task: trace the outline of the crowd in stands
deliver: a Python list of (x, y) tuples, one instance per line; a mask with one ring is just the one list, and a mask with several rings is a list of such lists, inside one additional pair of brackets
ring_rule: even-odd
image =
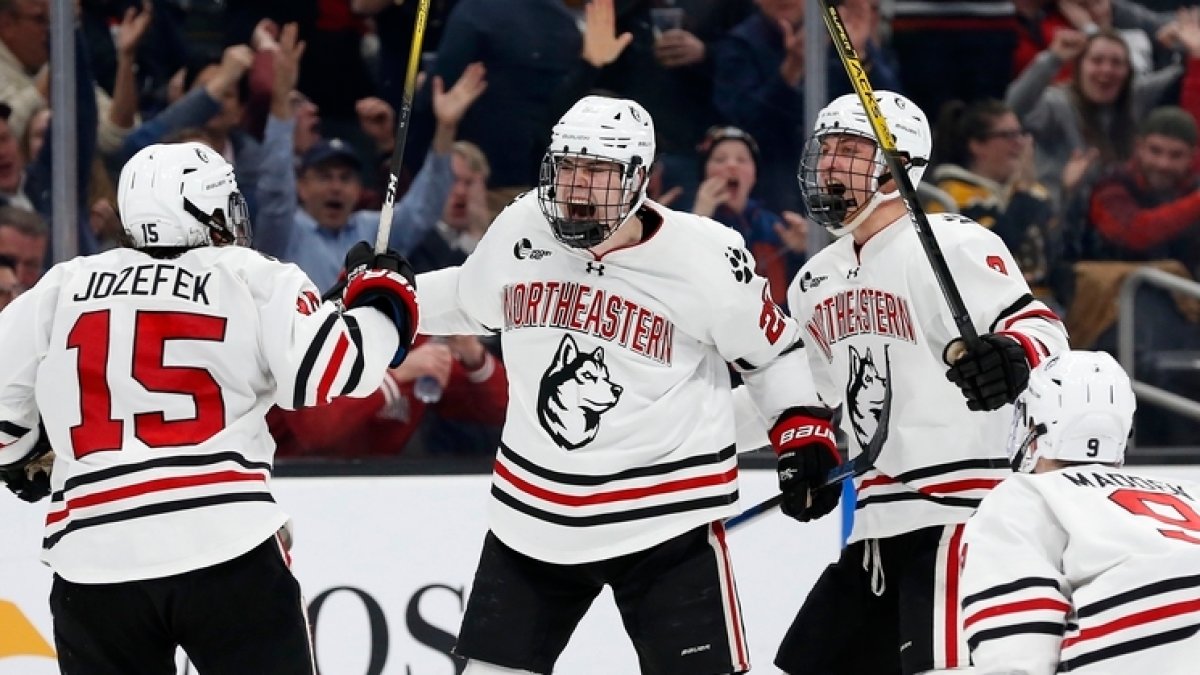
[[(1116, 290), (1131, 271), (1150, 265), (1193, 280), (1200, 272), (1200, 10), (1184, 3), (1123, 0), (973, 0), (945, 4), (902, 0), (844, 0), (840, 13), (875, 88), (905, 92), (935, 121), (934, 157), (922, 198), (929, 211), (959, 211), (999, 234), (1018, 260), (1037, 296), (1066, 317), (1074, 348), (1116, 350)], [(740, 232), (778, 303), (807, 255), (809, 227), (795, 174), (805, 141), (805, 78), (823, 77), (830, 99), (853, 90), (831, 47), (823, 72), (812, 73), (805, 61), (805, 0), (433, 0), (389, 241), (423, 273), (463, 262), (496, 214), (515, 196), (535, 186), (552, 123), (582, 94), (601, 92), (637, 99), (654, 116), (659, 137), (650, 198), (712, 218)], [(78, 0), (74, 2), (79, 253), (122, 245), (113, 183), (125, 159), (152, 142), (202, 140), (233, 163), (254, 224), (254, 248), (299, 266), (324, 290), (336, 285), (347, 248), (377, 232), (417, 5), (415, 0)], [(271, 416), (282, 457), (486, 456), (495, 450), (507, 394), (502, 356), (493, 337), (423, 341), (373, 397)], [(0, 0), (0, 309), (50, 267), (51, 75), (65, 68), (50, 62), (51, 0)], [(1196, 399), (1193, 380), (1162, 372), (1160, 355), (1200, 349), (1200, 307), (1189, 298), (1146, 286), (1138, 294), (1138, 379), (1163, 382)], [(1196, 427), (1144, 405), (1143, 441), (1194, 444)], [(444, 393), (437, 402), (417, 399), (414, 382), (436, 378)]]

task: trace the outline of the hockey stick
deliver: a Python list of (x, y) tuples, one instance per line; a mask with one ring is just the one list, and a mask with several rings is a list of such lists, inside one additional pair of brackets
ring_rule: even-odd
[(915, 189), (903, 165), (892, 134), (875, 98), (867, 73), (856, 52), (836, 6), (842, 0), (820, 0), (824, 21), (839, 58), (842, 63), (871, 123), (874, 134), (887, 163), (888, 169), (897, 183), (900, 194), (913, 220), (915, 229), (942, 293), (950, 309), (953, 319), (968, 350), (979, 344), (979, 338), (924, 211), (917, 198)]
[[(839, 485), (847, 478), (851, 478), (872, 468), (882, 446), (882, 442), (876, 443), (872, 442), (868, 447), (867, 451), (844, 463), (830, 470), (820, 488), (828, 488)], [(730, 517), (724, 521), (725, 530), (731, 530), (750, 521), (754, 520), (779, 506), (783, 499), (783, 493), (778, 493), (767, 499), (752, 506), (735, 516)]]
[(406, 74), (400, 111), (398, 115), (394, 149), (390, 161), (388, 182), (381, 207), (380, 218), (374, 250), (378, 255), (387, 251), (396, 193), (411, 114), (416, 84), (416, 77), (421, 54), (421, 49), (431, 0), (419, 0)]
[[(890, 425), (891, 397), (892, 391), (890, 387), (885, 390), (884, 398), (881, 404), (876, 429), (863, 452), (849, 461), (841, 464), (830, 470), (820, 488), (827, 488), (839, 484), (846, 479), (855, 477), (873, 468), (887, 439)], [(784, 494), (779, 493), (747, 509), (738, 515), (729, 518), (723, 523), (726, 530), (732, 529), (755, 519), (780, 505)], [(886, 372), (890, 378), (890, 356), (886, 347), (884, 353)]]

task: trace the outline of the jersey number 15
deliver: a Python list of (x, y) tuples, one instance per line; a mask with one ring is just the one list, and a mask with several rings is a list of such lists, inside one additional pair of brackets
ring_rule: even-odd
[[(185, 312), (165, 311), (138, 311), (135, 320), (131, 376), (148, 391), (187, 395), (193, 399), (197, 415), (188, 419), (167, 420), (162, 411), (146, 411), (133, 414), (133, 434), (148, 447), (174, 447), (200, 444), (225, 427), (225, 408), (220, 385), (208, 370), (199, 367), (164, 365), (165, 343), (170, 340), (224, 341), (226, 328), (226, 318)], [(67, 337), (67, 348), (78, 350), (78, 370), (81, 412), (81, 422), (69, 430), (74, 458), (80, 459), (94, 452), (118, 450), (122, 447), (125, 421), (113, 417), (111, 391), (108, 379), (111, 319), (110, 310), (85, 312), (77, 320)]]

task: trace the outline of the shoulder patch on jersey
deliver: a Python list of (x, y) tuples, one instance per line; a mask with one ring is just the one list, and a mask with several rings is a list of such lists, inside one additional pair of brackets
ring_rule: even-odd
[(801, 292), (806, 292), (812, 289), (816, 289), (821, 283), (828, 279), (828, 275), (813, 275), (811, 271), (805, 271), (803, 275), (800, 276), (798, 283)]
[(725, 256), (730, 264), (733, 276), (735, 280), (741, 283), (749, 283), (754, 277), (754, 272), (750, 267), (749, 263), (750, 259), (748, 252), (743, 248), (739, 248), (730, 246), (726, 248)]

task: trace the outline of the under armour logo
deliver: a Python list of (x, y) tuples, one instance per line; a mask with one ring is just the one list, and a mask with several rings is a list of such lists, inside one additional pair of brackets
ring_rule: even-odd
[(859, 272), (860, 267), (856, 267), (851, 269), (847, 272), (846, 279), (853, 279), (857, 277)]
[(599, 276), (603, 276), (605, 267), (602, 263), (595, 263), (590, 261), (586, 263), (586, 272), (590, 274), (593, 273), (597, 274)]

